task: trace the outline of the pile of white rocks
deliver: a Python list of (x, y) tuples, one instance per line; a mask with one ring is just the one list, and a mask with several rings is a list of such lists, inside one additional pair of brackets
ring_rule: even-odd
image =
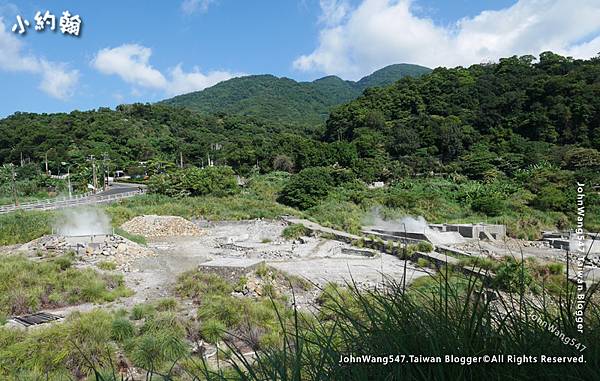
[(175, 216), (144, 215), (133, 218), (122, 225), (121, 228), (131, 234), (140, 235), (148, 238), (174, 236), (195, 236), (203, 234), (203, 230), (193, 223), (181, 217)]

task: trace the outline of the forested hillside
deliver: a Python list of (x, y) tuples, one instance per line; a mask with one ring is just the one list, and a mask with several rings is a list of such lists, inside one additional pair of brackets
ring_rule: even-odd
[(328, 120), (324, 140), (352, 142), (360, 156), (380, 161), (401, 160), (417, 171), (459, 171), (474, 177), (492, 176), (496, 172), (512, 173), (531, 164), (548, 162), (571, 169), (596, 169), (600, 163), (598, 151), (600, 147), (600, 59), (574, 60), (548, 52), (542, 54), (538, 62), (531, 56), (504, 58), (497, 64), (474, 65), (468, 68), (439, 68), (419, 79), (405, 78), (389, 87), (368, 89), (361, 98), (335, 109)]
[(405, 64), (389, 65), (356, 82), (343, 80), (335, 76), (329, 76), (310, 82), (297, 82), (288, 78), (280, 78), (270, 75), (256, 75), (236, 78), (223, 82), (204, 90), (182, 95), (163, 101), (163, 104), (185, 108), (207, 114), (221, 114), (251, 116), (255, 118), (288, 126), (299, 126), (304, 127), (318, 124), (326, 120), (331, 108), (356, 98), (368, 87), (389, 85), (406, 76), (417, 77), (429, 73), (431, 69), (416, 65)]
[[(210, 156), (216, 163), (231, 165), (238, 173), (247, 174), (257, 165), (262, 173), (278, 168), (295, 172), (304, 168), (336, 164), (351, 169), (365, 181), (398, 179), (409, 174), (455, 173), (478, 179), (511, 176), (532, 165), (545, 164), (590, 175), (597, 173), (600, 162), (600, 59), (575, 60), (544, 52), (537, 63), (532, 56), (506, 58), (495, 64), (474, 65), (468, 68), (439, 68), (420, 78), (405, 78), (386, 88), (369, 88), (356, 100), (335, 108), (324, 125), (316, 121), (301, 128), (287, 124), (275, 116), (271, 121), (258, 116), (206, 115), (163, 105), (123, 105), (114, 110), (102, 108), (95, 111), (48, 114), (17, 113), (0, 121), (0, 162), (18, 163), (21, 157), (39, 162), (47, 153), (51, 168), (63, 163), (83, 163), (88, 155), (109, 155), (113, 165), (125, 168), (140, 161), (157, 160), (175, 163), (182, 153), (185, 163), (200, 165)], [(336, 89), (351, 85), (334, 77), (327, 77), (316, 82), (324, 92), (344, 98)], [(272, 97), (273, 114), (289, 106)], [(295, 82), (267, 76), (264, 80), (295, 86)], [(318, 98), (303, 92), (307, 100), (319, 103)], [(264, 110), (264, 102), (255, 106)]]

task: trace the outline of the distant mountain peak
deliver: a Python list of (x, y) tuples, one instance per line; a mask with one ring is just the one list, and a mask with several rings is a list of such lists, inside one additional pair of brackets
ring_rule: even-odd
[(326, 76), (310, 82), (298, 82), (293, 79), (266, 74), (244, 76), (230, 79), (203, 90), (177, 96), (160, 102), (168, 105), (185, 108), (207, 114), (216, 114), (220, 113), (252, 116), (262, 119), (274, 120), (287, 125), (314, 125), (324, 122), (331, 108), (357, 98), (367, 87), (384, 86), (389, 85), (406, 76), (418, 76), (428, 73), (432, 70), (415, 64), (396, 64), (382, 68), (356, 82), (348, 81), (333, 75)]

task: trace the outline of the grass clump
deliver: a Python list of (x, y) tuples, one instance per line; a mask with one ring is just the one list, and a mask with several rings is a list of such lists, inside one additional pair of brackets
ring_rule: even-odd
[(145, 237), (141, 235), (132, 234), (119, 227), (115, 227), (114, 230), (115, 234), (119, 235), (131, 241), (145, 246), (147, 245), (147, 241)]
[(431, 264), (427, 259), (423, 258), (418, 258), (417, 262), (417, 266), (422, 268), (426, 268), (430, 266)]
[(159, 311), (163, 312), (168, 311), (173, 311), (177, 310), (178, 304), (177, 300), (173, 298), (163, 298), (157, 301), (156, 304), (156, 310)]
[(49, 261), (35, 262), (20, 256), (14, 256), (0, 257), (0, 311), (6, 315), (16, 315), (34, 312), (43, 308), (54, 308), (81, 303), (92, 302), (96, 303), (112, 301), (119, 297), (131, 295), (131, 291), (124, 286), (123, 276), (117, 275), (101, 274), (91, 269), (77, 269), (71, 267), (69, 256), (64, 256)]
[(179, 296), (195, 299), (201, 298), (207, 295), (229, 295), (233, 290), (233, 285), (217, 275), (192, 270), (184, 273), (178, 277), (175, 288), (176, 292)]
[(98, 268), (102, 270), (111, 271), (116, 270), (117, 266), (117, 265), (115, 262), (111, 261), (102, 261), (97, 264)]
[(303, 236), (306, 236), (310, 234), (309, 230), (302, 225), (300, 224), (292, 224), (288, 226), (282, 231), (282, 237), (286, 239), (292, 240), (296, 240)]
[(4, 214), (0, 214), (0, 246), (5, 245), (9, 245), (27, 242), (52, 232), (52, 222), (55, 217), (55, 212), (47, 211), (42, 212), (36, 211), (28, 211), (26, 212), (17, 212)]
[(433, 246), (431, 243), (424, 241), (420, 241), (416, 246), (416, 248), (418, 251), (428, 253), (433, 251)]
[(145, 303), (141, 303), (134, 306), (131, 311), (130, 318), (133, 320), (140, 320), (152, 317), (156, 312), (156, 308), (151, 304)]

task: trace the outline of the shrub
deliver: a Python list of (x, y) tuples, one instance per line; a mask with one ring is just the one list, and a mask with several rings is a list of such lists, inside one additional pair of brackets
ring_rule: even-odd
[(137, 304), (132, 308), (131, 315), (131, 319), (135, 320), (139, 320), (147, 318), (154, 315), (155, 311), (155, 309), (152, 305), (148, 304), (140, 303), (142, 304)]
[(429, 242), (423, 241), (421, 241), (417, 243), (416, 247), (417, 251), (428, 253), (433, 251), (433, 245)]
[(498, 216), (502, 214), (506, 207), (505, 206), (504, 198), (500, 194), (496, 193), (488, 193), (486, 194), (479, 195), (472, 199), (471, 203), (471, 207), (474, 211), (482, 213), (489, 216)]
[(269, 266), (264, 263), (260, 263), (258, 267), (257, 267), (255, 271), (256, 275), (262, 278), (267, 278), (270, 272), (270, 270)]
[(550, 263), (546, 266), (551, 275), (558, 275), (562, 274), (564, 270), (564, 265), (561, 263), (556, 263)]
[(284, 187), (279, 196), (278, 201), (286, 205), (298, 208), (302, 210), (308, 209), (316, 205), (321, 200), (325, 198), (334, 186), (334, 181), (329, 168), (321, 167), (312, 167), (304, 169), (292, 177), (289, 183)]
[(569, 202), (568, 198), (565, 193), (556, 187), (556, 185), (549, 185), (543, 187), (539, 190), (532, 203), (534, 207), (540, 210), (555, 210), (560, 211), (567, 210), (569, 206)]
[(112, 320), (111, 336), (113, 339), (122, 342), (133, 337), (135, 333), (135, 329), (133, 325), (129, 320), (125, 318), (120, 317)]
[(71, 267), (73, 263), (73, 260), (71, 256), (65, 255), (66, 256), (61, 256), (52, 260), (52, 262), (59, 266), (60, 270), (63, 271)]
[(417, 261), (417, 266), (420, 267), (424, 268), (429, 266), (430, 264), (430, 263), (427, 259), (423, 258), (419, 258)]
[(115, 262), (111, 261), (102, 261), (98, 263), (98, 268), (109, 271), (115, 270), (117, 268), (117, 264)]
[(211, 343), (215, 343), (223, 339), (223, 338), (226, 333), (226, 326), (221, 322), (217, 320), (213, 319), (209, 319), (202, 323), (200, 330), (200, 335), (207, 341)]
[(532, 286), (533, 278), (527, 266), (522, 262), (509, 257), (504, 260), (498, 267), (496, 271), (496, 276), (494, 279), (494, 284), (501, 289), (511, 292), (525, 292), (527, 287)]
[(199, 271), (189, 271), (180, 275), (177, 280), (175, 288), (178, 295), (193, 298), (198, 298), (213, 295), (229, 295), (233, 290), (233, 286), (227, 281), (215, 274), (204, 273)]
[(173, 196), (196, 196), (211, 195), (221, 197), (236, 194), (239, 190), (234, 172), (230, 167), (224, 166), (215, 166), (201, 169), (196, 167), (192, 167), (178, 170), (170, 173), (155, 175), (151, 177), (148, 183), (149, 192)]
[(113, 301), (118, 297), (130, 295), (131, 291), (125, 288), (122, 275), (101, 274), (89, 268), (81, 269), (70, 267), (69, 256), (60, 257), (47, 262), (32, 261), (20, 256), (5, 256), (0, 258), (0, 312), (7, 314), (21, 314), (35, 311), (40, 308), (50, 308), (87, 302), (98, 302)]
[(304, 227), (304, 225), (298, 224), (294, 224), (287, 226), (282, 232), (282, 236), (286, 239), (295, 240), (301, 237), (302, 236), (306, 236), (309, 234), (309, 230)]
[(159, 311), (175, 311), (177, 308), (178, 304), (176, 299), (172, 298), (164, 298), (159, 300), (156, 304), (156, 309)]

